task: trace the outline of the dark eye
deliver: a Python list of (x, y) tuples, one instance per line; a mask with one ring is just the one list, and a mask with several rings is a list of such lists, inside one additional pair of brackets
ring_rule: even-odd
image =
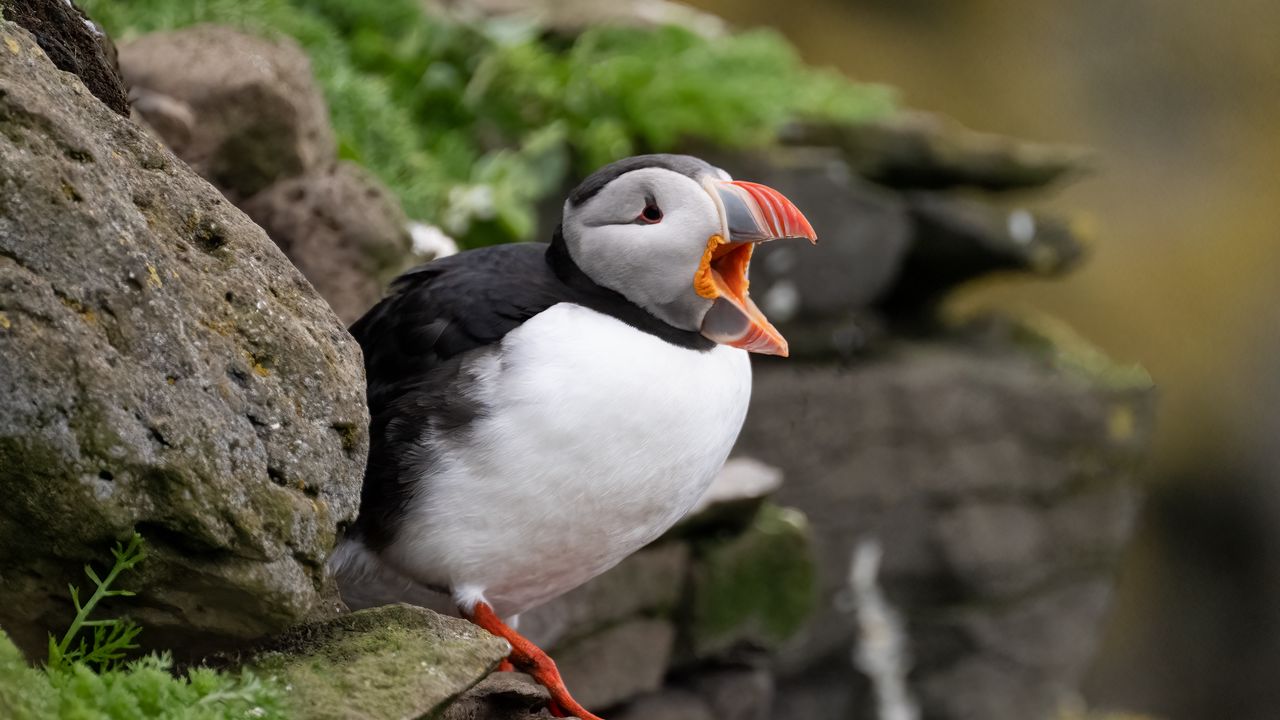
[(660, 222), (663, 218), (662, 210), (654, 203), (650, 201), (645, 207), (637, 218), (637, 222), (648, 224), (655, 224)]

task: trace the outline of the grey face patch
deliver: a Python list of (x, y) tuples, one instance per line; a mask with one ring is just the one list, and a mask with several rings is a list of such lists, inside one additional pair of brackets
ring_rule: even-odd
[[(660, 320), (680, 330), (697, 331), (712, 301), (699, 296), (694, 287), (694, 279), (710, 238), (723, 231), (717, 204), (700, 181), (707, 177), (722, 177), (719, 171), (702, 161), (684, 156), (645, 156), (611, 166), (592, 178), (613, 176), (608, 182), (597, 187), (594, 180), (584, 184), (589, 195), (575, 205), (572, 197), (564, 207), (563, 235), (572, 260), (593, 282), (616, 292)], [(661, 212), (661, 221), (651, 223), (635, 221), (647, 204), (654, 204)]]
[(605, 186), (625, 173), (645, 168), (660, 168), (679, 173), (695, 180), (706, 175), (722, 176), (723, 172), (698, 158), (686, 155), (668, 154), (650, 154), (625, 158), (605, 166), (583, 180), (568, 196), (568, 205), (574, 207), (579, 206), (600, 192)]

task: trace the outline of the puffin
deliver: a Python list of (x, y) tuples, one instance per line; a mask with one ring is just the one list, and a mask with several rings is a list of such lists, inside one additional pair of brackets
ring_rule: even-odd
[(351, 609), (401, 602), (451, 610), (511, 644), (502, 668), (526, 671), (550, 692), (552, 714), (600, 720), (573, 699), (549, 656), (515, 631), (519, 614), (581, 585), (663, 534), (697, 502), (726, 460), (745, 419), (751, 388), (749, 353), (787, 356), (787, 343), (748, 295), (748, 268), (755, 244), (780, 239), (818, 240), (813, 228), (793, 202), (765, 185), (740, 181), (699, 158), (657, 153), (626, 158), (595, 171), (570, 192), (550, 243), (519, 243), (469, 250), (413, 268), (392, 282), (388, 295), (349, 328), (364, 353), (371, 442), (357, 518), (337, 546), (328, 564), (344, 600)]

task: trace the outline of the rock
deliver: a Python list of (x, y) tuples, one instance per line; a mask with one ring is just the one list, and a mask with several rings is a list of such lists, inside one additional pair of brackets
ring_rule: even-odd
[(695, 546), (695, 557), (688, 591), (687, 614), (681, 619), (681, 649), (686, 659), (702, 659), (724, 655), (744, 647), (776, 649), (805, 624), (814, 608), (814, 571), (808, 524), (801, 512), (766, 504), (744, 534), (724, 539), (713, 539)]
[(518, 629), (526, 637), (544, 649), (552, 649), (626, 618), (637, 615), (660, 616), (669, 615), (678, 603), (688, 565), (689, 553), (687, 544), (679, 542), (662, 542), (648, 547), (632, 555), (608, 572), (544, 605), (521, 614)]
[(629, 620), (557, 650), (554, 658), (567, 686), (582, 705), (592, 711), (610, 707), (643, 693), (659, 688), (669, 665), (675, 634), (672, 624), (661, 620), (638, 618)]
[(449, 705), (440, 716), (440, 720), (537, 720), (554, 717), (548, 709), (549, 693), (528, 675), (517, 672), (498, 672), (489, 675)]
[(802, 673), (795, 673), (776, 678), (774, 711), (773, 720), (803, 720), (809, 718), (832, 718), (869, 719), (878, 717), (878, 711), (871, 711), (869, 690), (859, 677), (852, 676), (850, 657), (830, 657), (828, 663), (814, 666)]
[(729, 458), (706, 492), (673, 531), (684, 534), (708, 531), (715, 528), (741, 531), (749, 525), (764, 501), (782, 485), (782, 473), (778, 469), (747, 457)]
[(710, 708), (712, 716), (718, 720), (769, 720), (773, 717), (774, 681), (772, 673), (765, 667), (742, 667), (738, 668), (722, 668), (700, 673), (694, 678), (694, 686)]
[(691, 691), (676, 689), (665, 689), (660, 691), (642, 696), (630, 703), (624, 709), (611, 713), (612, 720), (718, 720), (703, 699)]
[[(329, 166), (335, 159), (336, 143), (329, 123), (325, 102), (313, 80), (308, 57), (290, 38), (268, 40), (219, 26), (206, 25), (143, 36), (121, 47), (120, 62), (125, 77), (134, 90), (138, 112), (161, 134), (167, 145), (196, 171), (238, 202), (279, 181)], [(175, 102), (186, 106), (195, 122), (190, 128), (175, 122)]]
[(997, 191), (1041, 187), (1086, 170), (1090, 157), (1088, 152), (1075, 148), (1028, 142), (970, 130), (945, 117), (921, 112), (901, 111), (881, 120), (855, 124), (799, 123), (786, 130), (783, 135), (785, 142), (804, 146), (819, 145), (840, 148), (849, 164), (860, 176), (889, 187), (908, 189), (939, 189), (967, 186)]
[[(69, 0), (22, 0), (18, 2), (4, 3), (4, 18), (21, 26), (31, 33), (43, 51), (58, 69), (74, 74), (94, 96), (118, 114), (128, 117), (130, 113), (126, 87), (119, 71), (115, 47), (108, 36)], [(17, 52), (12, 45), (7, 48), (10, 53)]]
[[(938, 661), (921, 680), (916, 689), (920, 703), (936, 711), (937, 717), (957, 720), (974, 717), (1008, 718), (1047, 717), (1047, 711), (1064, 706), (1079, 695), (1078, 681), (1097, 647), (1097, 627), (1104, 614), (1111, 594), (1111, 579), (1103, 577), (1064, 585), (1026, 597), (1011, 607), (960, 611), (952, 618), (922, 618), (918, 632), (925, 642), (918, 643), (920, 650)], [(927, 640), (937, 637), (953, 650), (941, 654)], [(958, 643), (967, 650), (958, 653), (954, 648)]]
[(909, 249), (896, 280), (876, 303), (892, 315), (919, 315), (932, 312), (937, 302), (962, 283), (995, 272), (1023, 272), (1048, 277), (1061, 275), (1075, 268), (1084, 257), (1084, 247), (1073, 228), (1061, 219), (1023, 209), (1004, 211), (983, 203), (927, 193), (909, 195), (908, 204), (913, 227)]
[(892, 286), (908, 248), (911, 227), (906, 208), (899, 198), (856, 177), (837, 151), (826, 148), (783, 148), (767, 151), (727, 153), (699, 149), (695, 151), (736, 177), (763, 183), (780, 191), (802, 209), (820, 237), (816, 247), (795, 241), (767, 243), (757, 246), (751, 268), (751, 295), (789, 341), (792, 359), (821, 359), (852, 356), (865, 350), (878, 331), (874, 320), (866, 317), (866, 311)]
[[(927, 717), (1010, 719), (1050, 715), (1063, 689), (1078, 687), (1083, 660), (1099, 636), (1105, 595), (1089, 590), (1072, 596), (1075, 587), (1106, 587), (1131, 528), (1135, 503), (1132, 473), (1151, 435), (1151, 384), (1144, 374), (1111, 365), (1077, 340), (1017, 324), (995, 322), (930, 340), (893, 340), (876, 355), (850, 368), (785, 365), (759, 367), (751, 407), (739, 445), (787, 474), (777, 500), (801, 508), (813, 525), (821, 596), (816, 618), (778, 659), (783, 678), (779, 706), (805, 707), (803, 697), (816, 697), (836, 708), (851, 704), (866, 690), (849, 664), (855, 639), (854, 618), (848, 610), (845, 590), (853, 548), (864, 539), (877, 539), (884, 551), (880, 580), (888, 599), (904, 617), (916, 666), (910, 677)], [(952, 672), (974, 684), (998, 667), (1011, 680), (965, 696), (988, 698), (980, 713), (944, 692), (925, 692), (932, 682), (953, 689)], [(823, 695), (830, 689), (796, 681), (832, 667), (848, 668), (834, 683), (845, 692), (839, 701)], [(1037, 623), (1071, 629), (1065, 634), (1028, 627)]]
[(136, 530), (146, 538), (149, 558), (124, 581), (140, 594), (99, 612), (127, 612), (147, 628), (141, 641), (190, 653), (271, 633), (333, 610), (337, 598), (322, 568), (340, 523), (354, 520), (368, 441), (360, 350), (331, 311), (259, 228), (145, 132), (99, 103), (75, 77), (58, 71), (26, 32), (8, 22), (0, 26), (0, 396), (0, 551), (0, 622), (28, 652), (43, 652), (46, 630), (65, 627), (73, 614), (66, 593), (68, 581), (84, 585), (83, 564), (101, 565), (112, 543)]
[(343, 162), (319, 172), (282, 180), (241, 203), (241, 208), (269, 234), (346, 324), (353, 323), (381, 298), (386, 285), (412, 262), (408, 221), (394, 196), (370, 174), (352, 163)]
[(393, 605), (346, 614), (329, 620), (300, 627), (272, 640), (246, 664), (258, 675), (277, 678), (287, 687), (287, 701), (291, 715), (318, 720), (346, 720), (430, 717), (493, 670), (509, 651), (509, 644), (473, 624), (408, 605)]

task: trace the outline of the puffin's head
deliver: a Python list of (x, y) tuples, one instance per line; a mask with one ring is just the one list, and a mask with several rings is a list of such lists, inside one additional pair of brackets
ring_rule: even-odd
[(646, 155), (627, 158), (604, 167), (583, 181), (566, 199), (562, 223), (563, 238), (572, 261), (596, 283), (617, 292), (675, 328), (697, 332), (716, 342), (760, 353), (787, 356), (787, 343), (748, 296), (748, 267), (755, 243), (784, 238), (804, 238), (816, 243), (815, 231), (794, 204), (770, 187), (731, 179), (725, 172), (697, 158), (680, 155)]

